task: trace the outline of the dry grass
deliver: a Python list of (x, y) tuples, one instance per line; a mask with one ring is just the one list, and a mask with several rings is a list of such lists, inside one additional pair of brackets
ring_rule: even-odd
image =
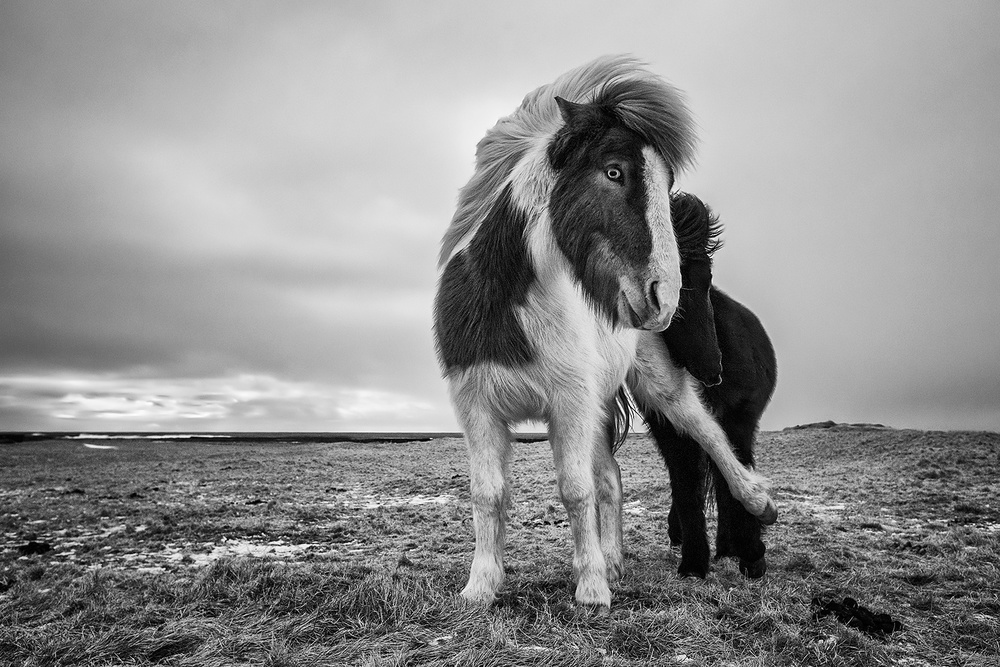
[[(518, 444), (508, 557), (508, 581), (500, 601), (489, 610), (468, 606), (457, 600), (471, 558), (472, 540), (464, 448), (455, 438), (404, 444), (317, 444), (116, 442), (118, 450), (87, 449), (78, 440), (0, 446), (0, 664), (27, 665), (761, 665), (993, 665), (1000, 650), (1000, 435), (835, 427), (762, 434), (760, 468), (775, 480), (782, 516), (767, 535), (770, 570), (764, 581), (747, 582), (730, 561), (717, 563), (706, 581), (676, 579), (678, 556), (666, 543), (667, 480), (647, 439), (636, 436), (620, 453), (626, 492), (626, 579), (616, 587), (609, 615), (573, 606), (569, 540), (564, 511), (555, 497), (551, 457), (545, 444)], [(854, 598), (903, 622), (905, 629), (881, 641), (828, 618), (814, 621), (809, 601), (816, 595)], [(30, 541), (52, 550), (22, 556)]]

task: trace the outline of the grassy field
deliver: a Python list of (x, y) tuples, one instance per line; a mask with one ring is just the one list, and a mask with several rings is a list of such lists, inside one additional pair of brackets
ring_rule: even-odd
[[(568, 527), (555, 491), (550, 451), (545, 443), (517, 444), (506, 587), (499, 603), (488, 609), (466, 606), (456, 597), (466, 578), (473, 543), (464, 445), (457, 438), (409, 443), (320, 443), (99, 441), (115, 449), (86, 448), (84, 440), (0, 445), (0, 664), (7, 665), (634, 665), (997, 665), (1000, 645), (1000, 434), (924, 432), (835, 425), (764, 433), (759, 444), (760, 469), (773, 479), (782, 516), (767, 533), (769, 572), (763, 581), (744, 581), (733, 561), (718, 562), (706, 581), (676, 578), (678, 555), (665, 540), (669, 490), (664, 470), (646, 437), (634, 436), (620, 452), (626, 496), (626, 576), (616, 587), (610, 614), (574, 607)], [(810, 602), (816, 596), (839, 600), (846, 596), (902, 622), (905, 628), (879, 640), (829, 617), (815, 620)]]

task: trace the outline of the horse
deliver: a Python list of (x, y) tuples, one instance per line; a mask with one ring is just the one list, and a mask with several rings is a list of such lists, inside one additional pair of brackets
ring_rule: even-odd
[[(672, 358), (703, 383), (702, 395), (736, 451), (739, 461), (748, 467), (754, 464), (753, 446), (759, 420), (771, 398), (776, 384), (776, 360), (773, 347), (759, 319), (747, 308), (712, 285), (712, 256), (721, 245), (719, 218), (697, 196), (676, 192), (671, 199), (673, 219), (682, 260), (682, 289), (679, 310), (680, 314), (661, 335)], [(677, 570), (683, 576), (705, 577), (709, 567), (709, 548), (706, 533), (704, 508), (706, 475), (705, 456), (698, 443), (678, 431), (671, 424), (648, 413), (644, 415), (668, 469), (671, 482), (672, 504), (668, 517), (668, 535), (672, 544), (681, 546), (681, 561)], [(711, 466), (718, 512), (716, 558), (738, 557), (740, 571), (749, 578), (761, 578), (766, 572), (765, 546), (761, 539), (761, 521), (734, 500), (716, 465)]]
[[(623, 382), (644, 387), (644, 367), (634, 374), (642, 334), (656, 335), (667, 328), (681, 298), (680, 258), (671, 220), (669, 195), (675, 174), (691, 164), (695, 141), (692, 119), (679, 91), (629, 56), (603, 56), (529, 93), (513, 114), (499, 120), (477, 146), (474, 176), (460, 191), (457, 209), (442, 240), (433, 324), (437, 355), (468, 450), (475, 550), (463, 598), (482, 603), (493, 602), (502, 583), (512, 425), (529, 418), (547, 421), (558, 491), (568, 515), (574, 550), (575, 600), (582, 605), (610, 607), (610, 584), (622, 574), (622, 496), (620, 470), (606, 442), (608, 420)], [(763, 479), (739, 465), (721, 432), (677, 368), (648, 392), (663, 411), (684, 417), (699, 433), (698, 442), (729, 462), (722, 474), (733, 475), (737, 496), (759, 514), (774, 509)], [(651, 350), (649, 358), (670, 365)]]

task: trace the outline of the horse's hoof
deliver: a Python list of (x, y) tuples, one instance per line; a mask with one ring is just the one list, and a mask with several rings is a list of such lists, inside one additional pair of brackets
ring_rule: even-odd
[(584, 585), (578, 584), (575, 594), (575, 599), (578, 604), (593, 608), (602, 607), (610, 608), (611, 600), (611, 592), (606, 582), (593, 582), (588, 585)]
[(708, 569), (708, 565), (700, 566), (687, 566), (683, 564), (678, 567), (678, 574), (680, 578), (691, 578), (696, 577), (704, 580), (707, 576)]
[(778, 510), (776, 504), (769, 498), (764, 510), (758, 518), (762, 525), (772, 525), (777, 521), (778, 515)]
[(707, 543), (700, 549), (694, 549), (689, 547), (688, 549), (682, 549), (682, 557), (678, 567), (678, 574), (681, 578), (694, 577), (705, 579), (709, 570), (710, 564), (710, 554)]
[(497, 598), (495, 594), (468, 594), (463, 590), (459, 595), (459, 599), (467, 605), (471, 607), (489, 607), (495, 602)]
[(469, 603), (488, 606), (492, 604), (496, 599), (496, 589), (491, 588), (476, 584), (470, 580), (460, 594), (460, 597)]
[(761, 578), (765, 575), (767, 570), (766, 557), (762, 555), (757, 561), (748, 561), (741, 558), (739, 561), (739, 569), (742, 575), (749, 579), (757, 579)]

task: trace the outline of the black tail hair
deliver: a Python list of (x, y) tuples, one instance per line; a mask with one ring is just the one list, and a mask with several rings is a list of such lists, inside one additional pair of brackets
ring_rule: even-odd
[(616, 453), (626, 440), (631, 428), (633, 414), (637, 409), (626, 387), (622, 384), (615, 395), (615, 407), (612, 421), (609, 426), (611, 437), (611, 443), (612, 453)]

